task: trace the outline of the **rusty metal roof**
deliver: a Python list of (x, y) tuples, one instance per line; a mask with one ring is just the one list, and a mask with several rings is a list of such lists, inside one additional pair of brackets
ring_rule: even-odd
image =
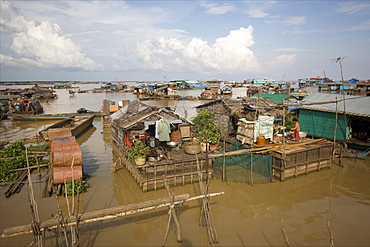
[[(343, 114), (361, 116), (370, 117), (370, 97), (362, 96), (358, 96), (338, 94), (315, 93), (308, 96), (303, 100), (302, 104), (309, 103), (299, 108), (306, 109), (310, 109), (320, 111), (333, 112), (337, 112)], [(338, 104), (335, 104), (337, 100)], [(316, 103), (318, 104), (311, 104)]]

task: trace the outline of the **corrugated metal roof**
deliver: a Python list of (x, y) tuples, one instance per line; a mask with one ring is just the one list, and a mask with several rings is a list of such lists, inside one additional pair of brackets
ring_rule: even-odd
[[(334, 94), (314, 93), (304, 99), (302, 103), (319, 103), (317, 104), (305, 105), (300, 108), (307, 109), (312, 109), (320, 111), (336, 112), (336, 108), (339, 113), (344, 113), (349, 115), (353, 115), (370, 117), (370, 97), (362, 96), (357, 96), (338, 94)], [(335, 101), (339, 101), (337, 107)], [(324, 103), (326, 102), (332, 102), (330, 103)]]
[[(273, 94), (261, 93), (259, 96), (259, 97), (266, 98), (271, 102), (276, 103), (282, 103), (282, 101), (287, 99), (292, 96), (291, 95), (285, 94)], [(258, 93), (252, 96), (250, 97), (254, 98), (258, 97)]]

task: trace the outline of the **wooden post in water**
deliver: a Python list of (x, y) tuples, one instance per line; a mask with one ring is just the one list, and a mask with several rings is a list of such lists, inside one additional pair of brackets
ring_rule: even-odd
[(226, 162), (226, 158), (225, 154), (226, 142), (224, 138), (223, 143), (223, 157), (222, 172), (222, 180), (224, 183), (226, 179), (225, 178)]
[(280, 172), (280, 181), (284, 181), (285, 180), (285, 176), (286, 160), (286, 143), (285, 139), (286, 135), (286, 124), (285, 117), (286, 119), (285, 110), (285, 104), (284, 100), (282, 101), (283, 105), (283, 149), (284, 147), (283, 152), (282, 158), (283, 160), (283, 167), (281, 168), (282, 172)]
[(330, 237), (330, 247), (334, 247), (334, 243), (332, 234), (331, 229), (330, 223), (328, 219), (327, 224)]
[(218, 243), (218, 239), (216, 230), (214, 224), (213, 218), (209, 202), (208, 196), (209, 180), (207, 180), (206, 188), (205, 189), (203, 183), (202, 179), (202, 175), (200, 169), (197, 153), (196, 155), (195, 153), (197, 161), (197, 166), (199, 182), (200, 187), (201, 191), (204, 196), (201, 210), (200, 221), (201, 222), (207, 227), (210, 244), (214, 244)]
[(335, 153), (335, 149), (336, 137), (338, 122), (338, 105), (337, 96), (336, 98), (336, 102), (335, 117), (335, 126), (334, 130), (333, 143), (333, 158), (334, 160)]
[[(174, 198), (165, 198), (159, 199), (138, 203), (114, 207), (76, 215), (72, 215), (64, 218), (65, 226), (74, 225), (79, 221), (79, 224), (83, 224), (95, 222), (115, 218), (120, 216), (124, 216), (132, 214), (150, 210), (170, 205), (171, 201), (173, 200), (175, 205), (176, 204), (182, 203), (187, 200), (193, 200), (198, 199), (203, 197), (198, 197), (190, 198), (188, 194), (182, 194), (184, 195), (174, 196)], [(23, 234), (32, 233), (32, 224), (18, 226), (5, 229), (1, 237), (8, 237), (15, 236)], [(60, 219), (52, 219), (40, 223), (39, 226), (41, 231), (48, 229), (53, 229), (57, 228), (60, 223)], [(213, 195), (219, 195), (218, 193)]]
[(282, 223), (281, 227), (281, 231), (286, 247), (289, 247), (290, 245), (288, 238), (286, 234), (284, 223), (282, 216), (281, 217), (281, 225)]
[(175, 224), (176, 230), (176, 234), (177, 240), (178, 242), (182, 242), (182, 240), (181, 227), (176, 213), (174, 199), (174, 195), (173, 193), (168, 186), (166, 178), (163, 177), (163, 180), (166, 188), (171, 199), (171, 202), (169, 206), (169, 215), (168, 224), (166, 232), (164, 241), (162, 246), (164, 246), (169, 231), (169, 227), (171, 219), (172, 217), (173, 219)]
[(40, 222), (37, 204), (35, 200), (33, 191), (31, 175), (29, 167), (29, 162), (28, 158), (27, 147), (26, 148), (26, 161), (28, 169), (27, 172), (27, 177), (28, 181), (27, 186), (28, 190), (27, 193), (31, 211), (32, 218), (32, 222), (31, 224), (34, 237), (34, 241), (37, 245), (38, 246), (42, 247), (44, 243), (43, 244), (43, 239), (42, 234), (40, 228)]
[[(144, 202), (120, 206), (95, 211), (82, 214), (74, 215), (69, 217), (65, 217), (63, 221), (64, 226), (79, 224), (83, 224), (95, 222), (104, 220), (113, 219), (117, 217), (124, 216), (163, 207), (170, 205), (172, 199), (175, 205), (189, 201), (201, 199), (205, 197), (205, 195), (201, 195), (192, 197), (189, 197), (189, 194), (181, 194), (183, 195), (174, 196), (174, 198), (163, 198)], [(3, 233), (0, 237), (9, 237), (16, 236), (24, 234), (32, 233), (32, 225), (28, 224), (4, 229)], [(61, 220), (59, 219), (52, 219), (39, 223), (40, 231), (57, 228), (60, 224)], [(212, 193), (207, 195), (207, 197), (222, 195), (225, 193), (223, 192), (218, 192), (216, 193)]]

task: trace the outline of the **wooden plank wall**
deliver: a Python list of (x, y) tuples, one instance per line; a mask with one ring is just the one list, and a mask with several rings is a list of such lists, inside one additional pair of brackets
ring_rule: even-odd
[(307, 174), (313, 171), (318, 171), (323, 168), (330, 168), (332, 161), (332, 147), (331, 142), (323, 145), (317, 145), (315, 144), (297, 147), (286, 150), (285, 154), (281, 151), (277, 152), (273, 152), (273, 175), (283, 181), (287, 178), (292, 177), (296, 177), (299, 175)]

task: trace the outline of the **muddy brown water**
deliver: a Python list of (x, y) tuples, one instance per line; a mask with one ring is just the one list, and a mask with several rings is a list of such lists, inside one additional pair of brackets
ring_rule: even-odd
[[(290, 246), (329, 246), (330, 237), (327, 225), (329, 221), (335, 246), (370, 246), (370, 158), (353, 160), (346, 158), (342, 160), (343, 167), (338, 166), (338, 160), (334, 161), (331, 169), (326, 169), (281, 182), (277, 181), (269, 184), (250, 185), (241, 183), (225, 182), (215, 178), (211, 181), (210, 192), (222, 192), (226, 194), (211, 198), (211, 208), (219, 242), (218, 246), (286, 246), (280, 229), (283, 223)], [(82, 148), (84, 171), (93, 176), (88, 181), (91, 187), (80, 197), (79, 212), (88, 212), (105, 208), (167, 197), (168, 193), (164, 190), (142, 192), (128, 171), (123, 169), (112, 173), (111, 166), (116, 158), (112, 153), (109, 128), (104, 127), (100, 119), (95, 119), (94, 126), (77, 139)], [(168, 216), (167, 209), (163, 208), (135, 215), (97, 222), (80, 226), (80, 246), (161, 246), (166, 232)], [(185, 202), (179, 209), (179, 218), (182, 230), (182, 243), (177, 243), (175, 233), (171, 229), (166, 242), (166, 246), (210, 246), (206, 228), (199, 225), (200, 209), (200, 201)], [(100, 110), (103, 99), (134, 99), (132, 94), (77, 94), (71, 98), (66, 90), (58, 90), (59, 99), (43, 103), (47, 113), (76, 111), (80, 106), (92, 110)], [(4, 196), (6, 188), (0, 188), (0, 232), (7, 228), (31, 223), (31, 215), (27, 197), (27, 191), (25, 186), (20, 193), (8, 198)], [(48, 123), (13, 122), (8, 119), (0, 122), (1, 140), (14, 141), (33, 134), (45, 127)], [(65, 197), (41, 198), (44, 183), (36, 181), (37, 173), (33, 173), (33, 187), (41, 221), (48, 220), (57, 212), (57, 199), (65, 214), (67, 210)], [(183, 115), (186, 110), (190, 117), (196, 111), (192, 108), (201, 102), (182, 101), (181, 104), (173, 101), (146, 102), (160, 106), (177, 106), (177, 112)], [(0, 239), (0, 246), (28, 246), (33, 240), (31, 233), (14, 237)], [(200, 194), (199, 183), (172, 188), (174, 194), (178, 195), (187, 193), (193, 196)], [(48, 231), (45, 235), (46, 245), (56, 245), (52, 234)]]

